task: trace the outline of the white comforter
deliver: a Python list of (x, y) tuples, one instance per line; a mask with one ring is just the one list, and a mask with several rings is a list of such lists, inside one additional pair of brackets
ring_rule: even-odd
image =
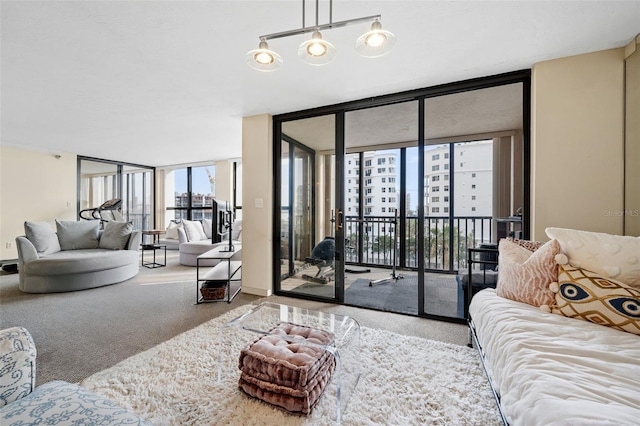
[(580, 320), (543, 312), (532, 306), (498, 297), (493, 289), (486, 289), (475, 295), (470, 306), (470, 313), (496, 390), (500, 396), (505, 416), (511, 425), (640, 425), (640, 336)]

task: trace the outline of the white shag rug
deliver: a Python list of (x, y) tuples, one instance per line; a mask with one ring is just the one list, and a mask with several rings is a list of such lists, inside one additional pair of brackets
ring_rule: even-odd
[[(309, 417), (296, 416), (247, 396), (238, 389), (239, 370), (231, 370), (218, 382), (218, 331), (220, 326), (248, 311), (253, 306), (245, 305), (121, 362), (113, 367), (97, 373), (82, 381), (80, 385), (104, 396), (158, 425), (335, 425), (335, 399), (327, 390)], [(358, 384), (342, 417), (342, 425), (501, 425), (498, 410), (475, 349), (414, 337), (410, 337), (383, 330), (362, 327), (360, 339), (362, 370)], [(229, 358), (239, 355), (241, 348), (248, 342), (233, 338), (232, 333), (225, 332), (222, 347)]]

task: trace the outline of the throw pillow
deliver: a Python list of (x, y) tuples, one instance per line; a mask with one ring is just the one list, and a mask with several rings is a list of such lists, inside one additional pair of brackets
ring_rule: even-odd
[(99, 226), (100, 222), (96, 220), (80, 221), (62, 221), (56, 220), (56, 224), (58, 239), (60, 244), (61, 250), (90, 249), (94, 249), (99, 247)]
[(202, 226), (204, 231), (207, 238), (210, 239), (212, 238), (212, 228), (213, 224), (211, 219), (203, 219), (202, 222)]
[(534, 252), (545, 244), (546, 243), (542, 242), (527, 240), (516, 239), (512, 237), (507, 237), (506, 239), (515, 243), (527, 249), (532, 252)]
[(99, 241), (99, 247), (103, 249), (121, 250), (125, 248), (129, 240), (131, 234), (133, 230), (133, 226), (131, 222), (110, 221), (105, 223), (103, 232)]
[(178, 234), (178, 229), (182, 227), (183, 226), (182, 222), (178, 223), (174, 222), (176, 221), (171, 221), (166, 229), (165, 238), (166, 239), (172, 239), (176, 240), (179, 239)]
[(546, 234), (551, 238), (558, 239), (562, 251), (568, 258), (571, 265), (600, 274), (605, 277), (614, 279), (640, 289), (640, 237), (624, 236), (578, 230), (558, 228), (546, 228)]
[(25, 221), (24, 226), (26, 238), (33, 244), (37, 252), (42, 255), (52, 254), (61, 250), (58, 238), (51, 225), (46, 222), (33, 222)]
[(511, 241), (502, 239), (499, 244), (499, 271), (496, 292), (498, 296), (540, 307), (551, 305), (554, 301), (554, 294), (549, 288), (549, 284), (557, 280), (557, 265), (554, 258), (559, 252), (560, 248), (557, 240), (552, 240), (546, 243), (539, 249), (533, 252)]
[(555, 292), (555, 305), (551, 306), (551, 312), (569, 317), (579, 319), (640, 335), (640, 291), (621, 282), (603, 277), (593, 272), (568, 265), (560, 265), (558, 271), (558, 282), (551, 285), (551, 290)]
[(186, 236), (188, 241), (195, 241), (206, 240), (207, 238), (205, 233), (201, 222), (199, 221), (182, 220), (183, 225)]

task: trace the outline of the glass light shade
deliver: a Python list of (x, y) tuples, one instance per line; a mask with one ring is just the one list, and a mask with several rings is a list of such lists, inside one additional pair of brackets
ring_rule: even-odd
[(356, 51), (362, 56), (370, 58), (373, 58), (385, 55), (392, 49), (396, 41), (395, 35), (389, 31), (383, 30), (380, 21), (376, 20), (372, 23), (371, 30), (360, 36), (356, 42)]
[(330, 43), (322, 39), (320, 32), (316, 30), (313, 34), (311, 39), (304, 42), (299, 46), (298, 55), (301, 60), (310, 65), (320, 66), (328, 64), (334, 59), (336, 52), (335, 47)]
[(255, 49), (248, 52), (245, 58), (247, 64), (254, 69), (265, 72), (274, 71), (280, 68), (283, 63), (281, 56), (268, 48), (266, 41), (261, 41), (258, 49)]

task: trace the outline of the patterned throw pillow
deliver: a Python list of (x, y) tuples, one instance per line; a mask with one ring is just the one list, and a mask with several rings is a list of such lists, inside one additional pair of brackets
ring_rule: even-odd
[(536, 251), (537, 250), (545, 244), (546, 243), (542, 242), (527, 240), (516, 239), (512, 237), (507, 237), (506, 239), (519, 245), (527, 249), (532, 252)]
[(558, 314), (587, 321), (640, 335), (640, 291), (615, 280), (603, 277), (595, 273), (568, 265), (560, 265), (558, 269), (558, 280), (557, 285), (551, 284), (551, 290), (555, 292), (555, 305), (551, 306), (552, 312)]
[(557, 280), (557, 265), (554, 258), (559, 252), (560, 248), (556, 240), (549, 241), (536, 251), (532, 252), (516, 243), (503, 239), (499, 242), (499, 271), (496, 292), (498, 296), (540, 307), (549, 305), (554, 302), (554, 294), (549, 288), (549, 284)]

